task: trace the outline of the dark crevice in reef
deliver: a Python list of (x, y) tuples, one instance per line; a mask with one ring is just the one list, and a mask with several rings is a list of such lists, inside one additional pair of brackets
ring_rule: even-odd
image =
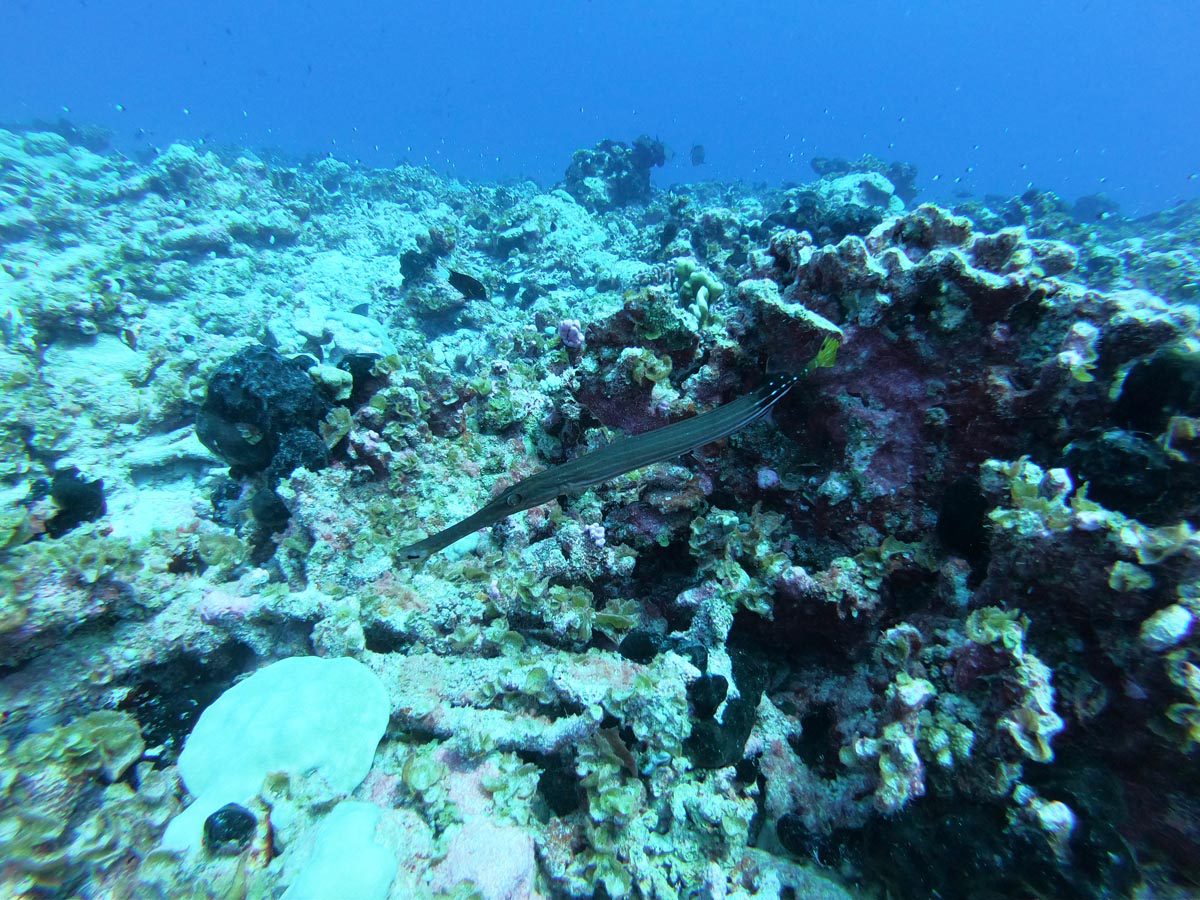
[(730, 647), (729, 653), (734, 684), (738, 687), (739, 697), (727, 699), (721, 721), (711, 718), (694, 718), (690, 736), (684, 741), (684, 749), (693, 765), (702, 768), (718, 768), (737, 764), (743, 760), (746, 744), (755, 721), (756, 710), (767, 683), (768, 667), (753, 651)]
[(639, 555), (633, 574), (632, 595), (640, 598), (643, 604), (657, 606), (666, 617), (668, 629), (673, 632), (684, 631), (690, 626), (694, 609), (680, 607), (675, 600), (681, 592), (695, 585), (696, 560), (690, 555), (686, 542), (679, 540), (659, 553)]
[(943, 495), (935, 530), (940, 541), (946, 549), (966, 559), (971, 568), (971, 586), (976, 586), (983, 578), (986, 573), (989, 556), (989, 535), (987, 515), (990, 505), (981, 488), (978, 477), (973, 475), (961, 475), (947, 486)]
[(817, 851), (823, 860), (847, 859), (869, 879), (885, 886), (894, 896), (981, 897), (1053, 897), (1080, 900), (1109, 896), (1126, 896), (1140, 878), (1136, 863), (1124, 842), (1104, 820), (1083, 828), (1071, 841), (1070, 860), (1059, 861), (1044, 842), (1030, 840), (1010, 827), (1004, 807), (981, 804), (967, 806), (929, 796), (915, 802), (893, 817), (869, 821), (861, 830), (839, 830), (825, 838), (811, 838), (799, 848)]
[(393, 630), (384, 623), (377, 620), (366, 625), (364, 632), (366, 649), (373, 653), (383, 654), (401, 652), (411, 644), (410, 640), (401, 634)]
[(839, 744), (837, 729), (838, 720), (836, 712), (830, 704), (820, 704), (811, 709), (801, 720), (802, 731), (798, 737), (789, 737), (789, 743), (793, 750), (808, 767), (823, 778), (832, 779), (838, 774), (839, 766), (837, 753)]
[(156, 763), (160, 767), (174, 762), (201, 713), (243, 674), (255, 668), (256, 654), (250, 648), (240, 644), (230, 644), (211, 652), (204, 661), (188, 656), (146, 668), (118, 708), (134, 714), (148, 746), (163, 746), (167, 752)]
[(839, 617), (836, 604), (792, 601), (777, 595), (774, 606), (774, 617), (770, 620), (742, 608), (736, 612), (729, 639), (752, 647), (769, 659), (775, 659), (785, 664), (823, 665), (832, 673), (846, 674), (852, 671), (862, 650), (862, 634), (869, 627), (863, 619), (847, 623)]

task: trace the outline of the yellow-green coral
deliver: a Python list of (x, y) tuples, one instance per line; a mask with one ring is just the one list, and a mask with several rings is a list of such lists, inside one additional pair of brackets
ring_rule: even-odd
[(574, 642), (582, 645), (591, 640), (596, 614), (592, 593), (582, 586), (551, 585), (546, 578), (535, 582), (530, 579), (517, 583), (516, 593), (522, 599), (524, 610), (544, 623), (546, 627)]
[(81, 717), (68, 724), (26, 738), (13, 752), (13, 758), (19, 767), (40, 767), (52, 763), (64, 766), (73, 772), (101, 771), (108, 781), (114, 781), (134, 762), (141, 757), (145, 748), (136, 720), (127, 713), (101, 709)]
[(1010, 652), (1019, 652), (1029, 623), (1028, 618), (1020, 614), (1020, 610), (1004, 610), (997, 607), (983, 607), (972, 612), (967, 618), (965, 625), (966, 636), (975, 643), (986, 644), (998, 643)]
[(1001, 717), (998, 724), (1001, 729), (1007, 732), (1019, 751), (1027, 758), (1036, 762), (1046, 763), (1054, 760), (1054, 753), (1049, 741), (1064, 727), (1063, 721), (1053, 710), (1053, 690), (1050, 683), (1051, 675), (1049, 667), (1031, 653), (1024, 652), (1019, 655), (1015, 671), (1015, 680), (1021, 691), (1020, 702)]
[(761, 504), (755, 504), (748, 515), (712, 507), (704, 516), (696, 517), (690, 524), (689, 550), (700, 562), (698, 574), (717, 583), (731, 605), (742, 606), (761, 615), (770, 616), (774, 577), (791, 564), (789, 558), (778, 549), (779, 534), (784, 519), (778, 513), (762, 511)]
[(650, 350), (646, 349), (632, 350), (632, 362), (630, 372), (633, 381), (640, 384), (658, 384), (668, 378), (672, 370), (672, 362), (670, 357), (665, 355), (660, 357)]
[(541, 768), (533, 763), (524, 762), (513, 753), (500, 753), (495, 756), (497, 771), (494, 775), (485, 773), (481, 779), (481, 785), (491, 796), (497, 818), (510, 820), (519, 825), (528, 825), (531, 815), (531, 803), (537, 791)]
[(28, 543), (12, 549), (10, 554), (0, 562), (0, 580), (40, 579), (49, 576), (73, 578), (88, 585), (93, 585), (108, 577), (128, 578), (135, 574), (142, 565), (141, 552), (126, 539), (104, 534), (96, 529), (80, 528), (58, 539)]
[(923, 757), (946, 769), (952, 768), (955, 764), (963, 762), (971, 757), (976, 735), (970, 727), (939, 710), (935, 713), (926, 710), (921, 712), (918, 747)]
[(1171, 557), (1184, 552), (1200, 554), (1200, 534), (1186, 520), (1170, 526), (1151, 527), (1115, 511), (1108, 510), (1088, 498), (1086, 483), (1073, 492), (1069, 475), (1062, 469), (1043, 470), (1024, 457), (1013, 463), (988, 459), (981, 468), (982, 479), (987, 484), (1008, 486), (1012, 506), (993, 509), (988, 516), (998, 527), (1026, 535), (1047, 531), (1061, 532), (1076, 527), (1091, 531), (1103, 529), (1114, 543), (1143, 566), (1156, 565)]
[(145, 747), (136, 721), (127, 713), (103, 710), (87, 714), (69, 723), (28, 737), (11, 750), (0, 741), (0, 856), (7, 864), (0, 879), (0, 889), (19, 894), (39, 888), (57, 888), (75, 866), (101, 867), (114, 863), (129, 847), (114, 855), (112, 842), (97, 834), (95, 816), (113, 816), (129, 791), (127, 787), (101, 796), (101, 807), (75, 827), (71, 825), (91, 795), (87, 787), (96, 776), (112, 783), (143, 755)]
[(724, 291), (724, 284), (706, 269), (699, 267), (694, 260), (684, 258), (677, 261), (675, 273), (679, 286), (680, 301), (695, 318), (699, 328), (704, 328), (712, 321), (711, 304), (717, 300)]
[(1126, 592), (1148, 590), (1154, 586), (1154, 578), (1150, 573), (1136, 565), (1122, 560), (1117, 560), (1112, 564), (1108, 581), (1109, 587), (1115, 591)]
[(1169, 679), (1189, 696), (1187, 701), (1173, 704), (1166, 710), (1167, 718), (1182, 729), (1181, 735), (1184, 749), (1190, 751), (1200, 743), (1200, 667), (1195, 660), (1195, 652), (1187, 647), (1170, 653), (1167, 658), (1167, 671)]
[[(983, 464), (984, 479), (997, 476), (1007, 482), (1012, 507), (999, 507), (989, 512), (989, 518), (1000, 527), (1023, 534), (1031, 534), (1046, 530), (1061, 531), (1071, 527), (1074, 509), (1069, 500), (1070, 481), (1061, 470), (1044, 471), (1025, 456), (1012, 464), (990, 459)], [(1086, 499), (1086, 485), (1075, 495), (1081, 500)]]

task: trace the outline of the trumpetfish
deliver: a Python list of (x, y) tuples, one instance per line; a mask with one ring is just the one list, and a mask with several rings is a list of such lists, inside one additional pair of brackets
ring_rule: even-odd
[(398, 551), (399, 559), (407, 563), (417, 564), (467, 535), (501, 521), (511, 515), (548, 502), (563, 495), (578, 494), (589, 487), (655, 463), (671, 459), (728, 436), (762, 418), (802, 379), (816, 369), (833, 366), (840, 341), (830, 336), (823, 343), (815, 358), (798, 372), (774, 375), (754, 391), (710, 411), (657, 429), (615, 440), (604, 446), (525, 478), (504, 489), (496, 498), (468, 517)]

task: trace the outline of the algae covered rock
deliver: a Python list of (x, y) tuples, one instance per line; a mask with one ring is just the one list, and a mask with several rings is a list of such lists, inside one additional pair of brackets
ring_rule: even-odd
[(641, 135), (630, 145), (623, 142), (608, 140), (602, 141), (592, 148), (576, 150), (566, 174), (565, 189), (583, 206), (594, 212), (602, 211), (634, 203), (644, 203), (651, 198), (650, 172), (653, 167), (662, 166), (666, 161), (666, 148), (659, 140)]
[(51, 896), (33, 892), (53, 890), (69, 879), (103, 872), (131, 851), (144, 853), (155, 828), (156, 808), (169, 808), (170, 803), (154, 777), (147, 775), (142, 793), (135, 793), (126, 784), (116, 783), (142, 756), (146, 748), (137, 722), (129, 713), (99, 709), (64, 725), (31, 735), (12, 748), (0, 741), (0, 893), (4, 896)]
[(255, 345), (242, 350), (221, 364), (209, 379), (207, 395), (197, 420), (197, 435), (206, 446), (240, 472), (251, 473), (266, 471), (273, 477), (283, 477), (299, 466), (316, 470), (327, 462), (327, 450), (319, 434), (319, 424), (329, 412), (330, 406), (306, 372), (303, 361), (288, 360), (269, 347)]

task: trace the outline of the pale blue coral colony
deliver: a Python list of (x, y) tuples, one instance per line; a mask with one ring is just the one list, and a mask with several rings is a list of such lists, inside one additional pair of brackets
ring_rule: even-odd
[[(293, 167), (173, 145), (145, 165), (90, 152), (53, 133), (0, 131), (0, 363), (2, 418), (0, 892), (7, 896), (160, 897), (787, 897), (912, 896), (1186, 896), (1200, 870), (1200, 695), (1198, 485), (1200, 207), (1130, 222), (1094, 199), (1071, 208), (1046, 192), (952, 209), (917, 204), (911, 167), (823, 160), (815, 182), (782, 191), (710, 184), (652, 192), (648, 175), (664, 148), (647, 138), (577, 152), (560, 187), (458, 183), (414, 167), (369, 171), (331, 159)], [(771, 367), (803, 366), (829, 334), (844, 339), (836, 368), (814, 374), (765, 421), (719, 444), (513, 517), (409, 570), (394, 551), (471, 513), (507, 484), (618, 436), (691, 416), (753, 389)]]

